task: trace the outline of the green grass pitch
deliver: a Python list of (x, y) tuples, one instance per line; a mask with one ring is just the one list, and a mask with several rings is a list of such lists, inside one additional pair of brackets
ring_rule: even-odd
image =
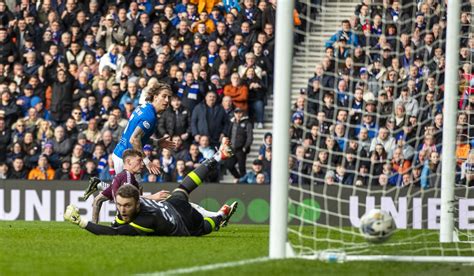
[[(268, 226), (242, 225), (232, 225), (208, 236), (202, 237), (140, 237), (96, 236), (74, 225), (64, 222), (44, 222), (0, 221), (0, 275), (127, 275), (139, 273), (150, 273), (250, 259), (266, 256), (268, 249)], [(331, 264), (315, 261), (289, 259), (257, 263), (223, 269), (202, 271), (194, 275), (343, 275), (474, 275), (474, 266), (458, 264), (355, 262), (339, 264)], [(396, 235), (403, 235), (401, 231)]]

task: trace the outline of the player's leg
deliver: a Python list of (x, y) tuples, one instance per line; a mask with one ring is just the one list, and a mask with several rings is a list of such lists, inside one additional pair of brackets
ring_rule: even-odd
[[(83, 198), (85, 200), (96, 191), (103, 191), (107, 189), (112, 184), (100, 180), (99, 178), (95, 177), (91, 177), (89, 180), (89, 184), (84, 193)], [(123, 159), (113, 154), (112, 157), (115, 173), (116, 175), (123, 171)]]
[(112, 159), (115, 172), (115, 176), (123, 171), (123, 167), (124, 163), (123, 164), (123, 159), (114, 154), (112, 154)]
[(222, 206), (220, 210), (218, 211), (216, 216), (203, 217), (204, 219), (201, 225), (200, 229), (197, 233), (197, 235), (206, 235), (214, 231), (218, 231), (221, 227), (225, 227), (236, 210), (239, 202), (234, 202), (230, 205), (226, 205)]
[(192, 207), (197, 211), (204, 217), (210, 217), (217, 216), (218, 214), (218, 212), (215, 212), (207, 210), (201, 206), (192, 202), (189, 202)]
[(217, 164), (221, 161), (226, 160), (233, 156), (232, 150), (229, 143), (227, 139), (221, 144), (219, 151), (211, 158), (205, 160), (199, 167), (192, 171), (184, 178), (182, 182), (176, 190), (180, 190), (188, 194), (189, 194), (195, 189), (200, 186), (210, 170), (215, 168)]

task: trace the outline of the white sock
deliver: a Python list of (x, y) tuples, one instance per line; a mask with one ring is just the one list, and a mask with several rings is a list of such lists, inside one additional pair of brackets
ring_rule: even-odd
[(98, 190), (103, 191), (109, 187), (112, 184), (101, 181), (97, 186)]
[(222, 215), (219, 213), (221, 212), (215, 212), (209, 211), (205, 209), (199, 205), (195, 204), (196, 203), (189, 202), (193, 208), (199, 212), (203, 217), (214, 217)]

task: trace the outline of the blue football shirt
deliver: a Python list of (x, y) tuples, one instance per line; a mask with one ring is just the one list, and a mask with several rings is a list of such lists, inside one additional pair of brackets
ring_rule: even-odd
[(130, 117), (127, 125), (123, 132), (120, 140), (114, 150), (115, 155), (121, 158), (125, 150), (133, 147), (130, 141), (132, 135), (136, 128), (141, 128), (145, 134), (144, 135), (141, 140), (142, 144), (143, 145), (147, 144), (150, 138), (154, 132), (157, 119), (156, 116), (156, 111), (151, 103), (145, 103), (145, 104), (138, 106), (134, 111)]

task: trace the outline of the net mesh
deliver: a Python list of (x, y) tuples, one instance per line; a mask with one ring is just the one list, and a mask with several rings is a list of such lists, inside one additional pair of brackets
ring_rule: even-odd
[[(474, 256), (473, 234), (474, 224), (473, 212), (474, 156), (470, 149), (474, 144), (474, 83), (472, 65), (474, 54), (472, 7), (470, 1), (462, 1), (461, 12), (459, 83), (459, 91), (445, 91), (444, 86), (447, 8), (444, 1), (431, 0), (421, 1), (327, 1), (299, 0), (294, 3), (297, 12), (294, 50), (292, 111), (290, 172), (289, 239), (297, 254), (306, 255), (329, 249), (343, 250), (349, 254), (417, 255), (426, 256)], [(439, 244), (441, 166), (443, 119), (443, 98), (446, 93), (459, 99), (456, 141), (455, 226), (458, 243)], [(398, 229), (388, 242), (380, 244), (370, 244), (364, 241), (358, 229), (360, 216), (372, 208), (380, 208), (391, 212)]]

